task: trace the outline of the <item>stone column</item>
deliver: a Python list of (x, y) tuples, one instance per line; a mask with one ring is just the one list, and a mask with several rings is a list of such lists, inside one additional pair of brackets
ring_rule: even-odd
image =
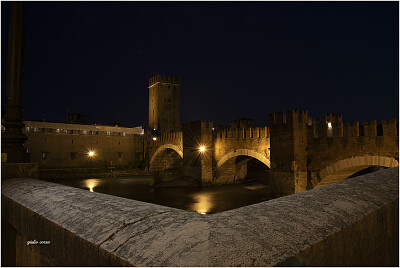
[(23, 94), (22, 83), (22, 67), (24, 63), (25, 29), (25, 20), (24, 3), (20, 2), (12, 2), (10, 5), (10, 22), (9, 31), (8, 52), (7, 75), (7, 101), (4, 121), (5, 132), (2, 136), (2, 153), (6, 153), (7, 163), (20, 163), (29, 162), (29, 157), (23, 145), (27, 138), (22, 132), (23, 125), (23, 111), (22, 98)]

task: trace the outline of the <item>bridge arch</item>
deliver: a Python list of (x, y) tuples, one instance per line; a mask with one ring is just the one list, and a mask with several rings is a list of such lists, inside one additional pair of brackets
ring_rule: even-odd
[(238, 150), (231, 151), (225, 155), (218, 161), (216, 167), (219, 168), (227, 161), (232, 158), (234, 157), (241, 156), (248, 156), (256, 159), (263, 163), (270, 168), (270, 159), (269, 159), (264, 155), (258, 152), (253, 150), (243, 149), (236, 149)]
[[(393, 157), (364, 155), (364, 156), (351, 157), (346, 159), (340, 160), (326, 167), (319, 172), (319, 182), (314, 182), (313, 189), (327, 184), (326, 180), (331, 179), (331, 183), (340, 181), (346, 178), (345, 176), (356, 172), (372, 166), (393, 167), (399, 166), (399, 162)], [(337, 179), (332, 179), (332, 176), (336, 176)], [(337, 174), (340, 174), (344, 177), (342, 178)]]
[(172, 149), (173, 150), (183, 159), (183, 152), (178, 146), (171, 144), (165, 144), (161, 146), (155, 151), (155, 152), (152, 156), (150, 160), (150, 165), (152, 164), (154, 160), (159, 154), (168, 149)]

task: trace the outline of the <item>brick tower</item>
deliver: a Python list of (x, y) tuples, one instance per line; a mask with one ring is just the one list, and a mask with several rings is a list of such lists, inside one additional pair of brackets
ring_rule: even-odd
[(289, 110), (291, 111), (270, 114), (269, 120), (270, 124), (270, 129), (271, 171), (273, 176), (272, 185), (273, 191), (280, 195), (286, 195), (305, 191), (307, 186), (307, 160), (308, 156), (307, 147), (307, 135), (308, 111), (299, 111)]
[(149, 79), (149, 128), (153, 130), (158, 130), (162, 134), (173, 131), (181, 131), (180, 116), (180, 81), (178, 77), (163, 75), (156, 75)]

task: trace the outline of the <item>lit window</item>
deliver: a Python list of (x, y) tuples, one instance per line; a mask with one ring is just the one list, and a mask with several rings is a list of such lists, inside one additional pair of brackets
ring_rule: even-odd
[(87, 134), (87, 130), (83, 130), (83, 134), (86, 135)]
[(42, 159), (44, 160), (49, 159), (50, 155), (50, 153), (48, 152), (42, 152)]

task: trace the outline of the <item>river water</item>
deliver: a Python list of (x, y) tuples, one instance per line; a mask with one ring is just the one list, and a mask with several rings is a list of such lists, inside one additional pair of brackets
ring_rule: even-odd
[(272, 199), (267, 186), (259, 183), (251, 183), (205, 187), (185, 187), (163, 188), (156, 188), (152, 186), (154, 181), (152, 176), (138, 176), (109, 178), (77, 179), (58, 179), (52, 182), (59, 183), (65, 185), (88, 190), (94, 192), (98, 192), (117, 196), (166, 206), (199, 213), (206, 214), (216, 213)]

